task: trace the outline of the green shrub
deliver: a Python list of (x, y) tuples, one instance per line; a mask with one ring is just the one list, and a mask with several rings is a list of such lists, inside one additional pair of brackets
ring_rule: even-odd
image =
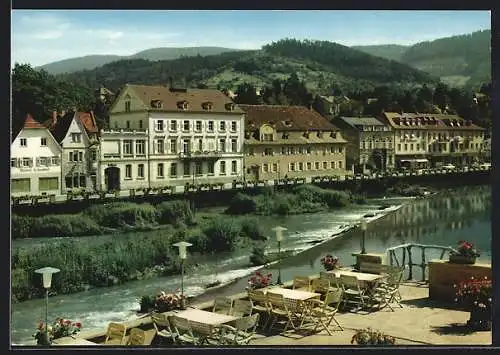
[(188, 201), (165, 201), (156, 206), (156, 210), (158, 211), (158, 222), (161, 224), (165, 224), (178, 225), (179, 223), (192, 224), (194, 219), (194, 216)]
[(11, 233), (13, 239), (20, 238), (27, 238), (32, 236), (32, 231), (31, 233), (33, 222), (33, 218), (26, 216), (20, 216), (13, 214), (11, 217)]
[(157, 224), (157, 211), (150, 203), (143, 203), (139, 204), (135, 203), (119, 202), (103, 205), (96, 205), (87, 209), (84, 213), (95, 220), (99, 225), (108, 227), (117, 228), (128, 226), (132, 226), (153, 224)]
[(233, 250), (238, 239), (241, 229), (238, 223), (232, 218), (228, 218), (216, 217), (209, 222), (208, 225), (203, 228), (203, 233), (206, 237), (206, 248), (214, 252), (225, 251), (229, 251)]
[(266, 238), (264, 234), (264, 231), (262, 227), (257, 218), (245, 218), (240, 221), (241, 230), (241, 234), (244, 236), (249, 238), (253, 240), (265, 240)]
[(229, 214), (235, 215), (253, 213), (257, 210), (257, 204), (253, 198), (249, 196), (242, 193), (238, 193), (230, 200), (229, 206), (226, 210), (226, 213)]
[(265, 255), (265, 251), (264, 246), (260, 245), (253, 247), (252, 253), (249, 258), (251, 265), (255, 266), (262, 265), (266, 264), (268, 261)]

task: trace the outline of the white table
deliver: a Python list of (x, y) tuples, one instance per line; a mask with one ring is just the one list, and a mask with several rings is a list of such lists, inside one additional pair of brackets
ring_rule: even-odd
[(366, 273), (351, 271), (335, 270), (331, 270), (333, 271), (328, 271), (328, 273), (332, 273), (336, 275), (337, 279), (338, 278), (342, 275), (350, 276), (354, 276), (360, 281), (367, 283), (371, 283), (382, 280), (383, 279), (387, 277), (387, 275), (383, 275)]
[(289, 299), (301, 301), (305, 301), (309, 299), (318, 298), (322, 295), (318, 293), (317, 293), (299, 290), (288, 289), (279, 287), (275, 287), (277, 288), (269, 288), (262, 290), (265, 292), (270, 292), (278, 294), (282, 294), (284, 298)]
[(95, 343), (82, 338), (74, 337), (76, 338), (68, 337), (64, 337), (66, 338), (62, 338), (53, 340), (53, 344), (57, 346), (57, 345), (66, 346), (74, 346), (72, 345), (79, 346), (97, 346), (102, 344)]
[(215, 313), (198, 309), (192, 308), (193, 309), (188, 309), (177, 312), (173, 312), (173, 315), (191, 321), (209, 325), (213, 326), (217, 326), (237, 320), (239, 317), (234, 316)]

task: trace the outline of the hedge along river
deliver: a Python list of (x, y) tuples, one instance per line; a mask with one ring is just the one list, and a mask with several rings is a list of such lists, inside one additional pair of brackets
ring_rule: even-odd
[[(482, 252), (480, 259), (486, 261), (491, 259), (491, 232), (490, 228), (491, 186), (478, 186), (461, 188), (443, 192), (431, 198), (414, 200), (402, 198), (388, 199), (372, 199), (365, 205), (346, 208), (330, 212), (276, 217), (259, 217), (259, 221), (269, 232), (269, 239), (266, 243), (268, 251), (277, 251), (277, 246), (271, 228), (280, 225), (287, 228), (281, 250), (294, 250), (303, 252), (283, 260), (280, 265), (283, 280), (291, 279), (295, 275), (307, 275), (321, 271), (320, 258), (328, 253), (337, 254), (342, 264), (349, 265), (355, 263), (351, 253), (359, 251), (360, 237), (358, 228), (350, 230), (364, 215), (372, 213), (366, 237), (366, 247), (369, 252), (383, 252), (389, 247), (408, 242), (454, 246), (458, 240), (465, 239), (474, 242)], [(152, 295), (161, 290), (170, 291), (180, 287), (179, 275), (130, 282), (117, 286), (93, 289), (75, 294), (55, 296), (49, 299), (49, 321), (59, 316), (82, 322), (85, 329), (104, 329), (110, 321), (121, 321), (137, 317), (136, 312), (139, 308), (138, 299), (143, 295)], [(225, 294), (240, 292), (246, 287), (248, 275), (260, 267), (248, 267), (249, 250), (238, 250), (233, 252), (201, 257), (192, 255), (187, 261), (198, 266), (185, 275), (185, 292), (190, 295), (201, 295), (205, 291), (204, 285), (216, 280), (226, 283), (239, 278), (237, 282), (220, 289), (216, 293)], [(30, 345), (35, 344), (32, 335), (38, 320), (44, 318), (45, 304), (43, 298), (12, 304), (11, 316), (11, 343)], [(273, 272), (273, 280), (277, 281), (278, 263), (264, 270)], [(379, 209), (380, 205), (389, 203), (395, 207), (384, 210)], [(203, 295), (199, 299), (212, 297), (215, 293)], [(141, 237), (146, 233), (157, 233), (161, 231), (136, 233)], [(414, 273), (415, 279), (420, 277), (417, 268)], [(322, 241), (321, 245), (313, 245)]]

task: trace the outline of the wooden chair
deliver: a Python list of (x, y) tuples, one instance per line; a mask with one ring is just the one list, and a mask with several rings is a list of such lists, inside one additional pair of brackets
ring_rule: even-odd
[(146, 334), (144, 330), (137, 328), (132, 328), (130, 331), (129, 337), (127, 343), (127, 345), (138, 346), (143, 346), (148, 345), (150, 344), (146, 344)]
[(290, 325), (293, 329), (297, 328), (294, 322), (299, 318), (297, 315), (302, 313), (303, 308), (301, 309), (298, 301), (296, 300), (285, 299), (283, 295), (277, 293), (267, 292), (268, 302), (270, 309), (271, 316), (272, 320), (269, 329), (271, 331), (280, 318), (284, 318), (286, 321), (283, 331), (285, 333)]
[(170, 320), (175, 331), (177, 335), (176, 336), (177, 342), (181, 344), (187, 344), (198, 345), (199, 339), (194, 336), (190, 321), (180, 317), (175, 316), (171, 316)]
[[(343, 329), (335, 317), (336, 314), (342, 301), (343, 293), (343, 289), (337, 289), (330, 292), (326, 295), (325, 301), (321, 301), (316, 299), (309, 300), (313, 307), (308, 317), (315, 323), (315, 328), (314, 326), (313, 333), (320, 325), (331, 336), (331, 334), (329, 327), (333, 320), (342, 331)], [(334, 304), (334, 307), (330, 306), (330, 304)]]
[(353, 304), (361, 308), (365, 308), (365, 302), (366, 298), (365, 291), (361, 286), (356, 276), (345, 275), (341, 274), (340, 277), (340, 281), (344, 294), (344, 304)]
[(320, 273), (320, 279), (328, 280), (330, 283), (330, 287), (340, 288), (339, 281), (335, 273), (322, 271)]
[(230, 312), (230, 315), (238, 317), (242, 317), (252, 315), (253, 308), (253, 304), (252, 300), (246, 300), (236, 299)]
[(228, 315), (230, 314), (233, 302), (233, 300), (227, 297), (216, 297), (214, 301), (214, 305), (212, 311), (212, 312), (221, 314)]
[(108, 325), (106, 334), (105, 343), (107, 345), (122, 345), (124, 341), (127, 329), (125, 325), (120, 323), (112, 322), (111, 321)]
[(159, 313), (153, 312), (151, 317), (154, 327), (156, 331), (156, 335), (162, 339), (167, 339), (169, 343), (175, 343), (177, 334), (172, 328), (169, 321), (167, 316), (163, 313)]
[(197, 345), (219, 345), (220, 339), (221, 329), (218, 327), (200, 322), (190, 321), (191, 327), (194, 337), (197, 338)]
[(225, 344), (226, 345), (247, 345), (252, 340), (256, 333), (256, 329), (258, 324), (259, 319), (259, 315), (257, 312), (256, 314), (249, 316), (241, 318), (235, 321), (235, 326), (233, 327), (229, 325), (222, 325), (223, 334), (220, 339), (219, 345)]
[(330, 280), (326, 279), (323, 279), (319, 278), (320, 279), (313, 279), (311, 285), (311, 292), (319, 293), (323, 295), (326, 295), (329, 291), (331, 286), (330, 285)]
[(266, 319), (262, 325), (262, 329), (266, 328), (271, 317), (270, 314), (270, 309), (268, 305), (267, 297), (263, 291), (259, 290), (248, 290), (248, 298), (252, 301), (253, 305), (253, 311), (257, 312), (261, 315), (260, 320), (262, 317), (264, 314)]
[(295, 276), (293, 280), (293, 287), (291, 287), (295, 290), (299, 290), (308, 291), (310, 290), (310, 284), (311, 280), (310, 277), (306, 276)]

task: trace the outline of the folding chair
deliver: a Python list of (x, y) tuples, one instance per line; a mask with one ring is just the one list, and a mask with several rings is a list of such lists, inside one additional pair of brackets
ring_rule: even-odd
[(190, 323), (193, 334), (196, 339), (197, 337), (197, 345), (206, 345), (204, 344), (213, 345), (218, 345), (220, 341), (221, 329), (218, 327), (211, 325), (199, 322), (191, 321)]
[(252, 340), (256, 333), (256, 329), (258, 324), (259, 318), (259, 314), (257, 313), (250, 316), (243, 317), (235, 321), (235, 326), (233, 327), (229, 325), (223, 324), (221, 328), (223, 332), (223, 334), (220, 339), (219, 345), (223, 344), (234, 345), (247, 345)]
[(107, 345), (111, 344), (114, 345), (122, 345), (124, 341), (127, 329), (125, 325), (120, 323), (110, 322), (108, 325), (106, 334), (105, 343)]
[(176, 336), (177, 342), (181, 344), (187, 344), (198, 345), (199, 339), (194, 336), (190, 321), (176, 316), (171, 316), (170, 320), (175, 331), (177, 335)]
[[(334, 321), (341, 330), (344, 330), (335, 317), (338, 310), (343, 297), (343, 289), (338, 289), (328, 293), (326, 296), (325, 301), (321, 301), (316, 299), (308, 300), (313, 306), (316, 305), (311, 311), (309, 317), (315, 322), (314, 333), (320, 325), (329, 335), (333, 335), (332, 334), (329, 329), (330, 324)], [(335, 307), (328, 306), (331, 304), (335, 304)]]
[(252, 314), (253, 306), (254, 308), (252, 300), (246, 300), (236, 299), (230, 312), (230, 315), (238, 317), (248, 316)]
[(293, 329), (296, 329), (294, 322), (296, 315), (299, 310), (299, 305), (297, 300), (284, 299), (284, 295), (270, 292), (267, 292), (268, 303), (270, 310), (272, 320), (269, 329), (271, 331), (280, 318), (286, 319), (286, 323), (283, 332), (287, 331), (289, 326), (292, 326)]
[(345, 275), (341, 274), (340, 279), (341, 286), (344, 293), (344, 305), (349, 304), (353, 304), (361, 308), (365, 308), (365, 299), (367, 298), (365, 294), (365, 290), (361, 288), (359, 281), (356, 276)]
[(330, 281), (330, 287), (335, 288), (340, 288), (339, 281), (335, 273), (321, 271), (320, 274), (320, 279), (326, 280)]
[(257, 311), (261, 315), (260, 319), (262, 319), (262, 315), (265, 314), (266, 318), (265, 322), (262, 325), (262, 329), (266, 329), (267, 326), (271, 317), (266, 294), (260, 290), (248, 290), (248, 296), (249, 300), (253, 302), (253, 311)]
[(169, 343), (175, 343), (177, 334), (172, 328), (169, 321), (167, 316), (162, 313), (157, 313), (155, 312), (150, 315), (157, 335), (162, 339), (167, 339)]
[(310, 283), (311, 281), (309, 277), (307, 276), (295, 276), (293, 280), (293, 287), (291, 287), (295, 290), (299, 290), (308, 291), (310, 290)]
[(146, 344), (146, 335), (144, 330), (137, 328), (133, 328), (130, 330), (130, 334), (126, 345), (139, 346), (143, 346), (148, 345), (150, 344)]
[(212, 311), (212, 312), (222, 314), (229, 315), (231, 311), (233, 300), (227, 297), (216, 297), (214, 301), (214, 305)]

